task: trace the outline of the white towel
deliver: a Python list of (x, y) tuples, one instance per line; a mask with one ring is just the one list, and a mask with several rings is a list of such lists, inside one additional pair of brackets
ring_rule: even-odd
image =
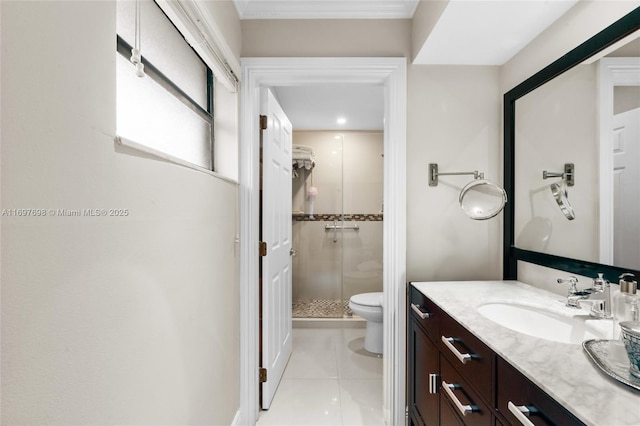
[(293, 145), (292, 150), (292, 154), (293, 166), (295, 170), (295, 168), (311, 170), (315, 165), (315, 156), (312, 148), (307, 146), (299, 145)]

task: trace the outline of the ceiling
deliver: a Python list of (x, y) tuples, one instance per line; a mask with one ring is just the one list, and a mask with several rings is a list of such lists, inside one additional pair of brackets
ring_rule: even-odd
[(239, 15), (240, 19), (404, 19), (411, 19), (419, 3), (419, 0), (233, 0)]
[[(335, 86), (277, 87), (272, 89), (281, 106), (289, 118), (293, 125), (294, 130), (383, 130), (384, 106), (383, 87), (370, 85), (337, 85)], [(345, 123), (338, 123), (339, 118), (345, 119)]]
[(444, 11), (414, 60), (415, 64), (491, 65), (502, 65), (510, 59), (550, 25), (577, 3), (578, 0), (510, 0), (495, 1), (481, 0), (450, 0)]
[[(414, 59), (413, 64), (488, 65), (503, 65), (539, 34), (572, 7), (579, 0), (448, 0), (447, 6)], [(383, 102), (382, 88), (372, 86), (330, 87), (278, 87), (275, 92), (296, 130), (382, 130)], [(411, 19), (419, 5), (419, 0), (233, 0), (241, 19)], [(348, 121), (344, 124), (336, 124), (337, 116), (344, 116)]]

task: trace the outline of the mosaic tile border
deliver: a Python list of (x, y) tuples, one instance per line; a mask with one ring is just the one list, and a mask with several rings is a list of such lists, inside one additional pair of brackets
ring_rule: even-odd
[(383, 221), (383, 214), (347, 214), (343, 215), (339, 214), (314, 214), (312, 218), (309, 214), (295, 213), (292, 215), (293, 221), (340, 221), (344, 220), (345, 222), (352, 221), (361, 221), (365, 222), (370, 221)]

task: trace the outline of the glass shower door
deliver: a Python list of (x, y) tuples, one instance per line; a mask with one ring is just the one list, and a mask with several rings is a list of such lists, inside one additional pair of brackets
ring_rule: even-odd
[(383, 291), (383, 178), (384, 174), (383, 159), (383, 133), (379, 131), (359, 131), (346, 133), (343, 144), (343, 161), (345, 165), (343, 175), (343, 213), (344, 225), (342, 249), (343, 253), (343, 299), (347, 304), (352, 295), (363, 293)]
[(344, 136), (331, 132), (294, 132), (294, 145), (302, 145), (313, 149), (316, 161), (315, 167), (309, 171), (303, 167), (296, 170), (298, 176), (293, 178), (293, 246), (296, 251), (293, 261), (293, 318), (342, 318), (344, 309), (343, 288), (343, 147)]
[(379, 131), (353, 131), (339, 134), (327, 131), (294, 132), (294, 144), (305, 145), (314, 150), (316, 165), (312, 170), (297, 169), (298, 176), (293, 179), (293, 246), (297, 253), (293, 260), (293, 318), (341, 318), (349, 315), (348, 300), (355, 294), (371, 292), (381, 292), (383, 288), (383, 156), (383, 133)]

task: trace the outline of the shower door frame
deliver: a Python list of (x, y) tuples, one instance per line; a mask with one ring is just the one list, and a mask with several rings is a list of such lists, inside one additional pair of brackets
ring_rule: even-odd
[(406, 284), (406, 57), (389, 58), (242, 58), (240, 121), (240, 319), (240, 407), (237, 424), (254, 425), (259, 412), (258, 385), (259, 350), (258, 285), (259, 155), (259, 122), (260, 88), (266, 87), (333, 84), (378, 84), (384, 86), (384, 195), (385, 217), (383, 223), (383, 285), (384, 323), (383, 400), (384, 417), (387, 424), (403, 425), (405, 420)]

